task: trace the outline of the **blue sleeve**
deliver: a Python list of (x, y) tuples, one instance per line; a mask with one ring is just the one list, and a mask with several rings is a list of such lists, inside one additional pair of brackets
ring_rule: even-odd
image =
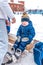
[[(10, 31), (10, 25), (7, 25), (6, 27), (7, 29), (7, 33), (11, 32)], [(8, 16), (8, 20), (10, 23), (10, 18)]]
[(8, 20), (10, 23), (10, 18), (8, 16)]
[(19, 27), (17, 32), (17, 36), (21, 36), (21, 24), (20, 27)]
[(30, 22), (29, 33), (29, 40), (32, 41), (32, 40), (35, 35), (35, 30), (32, 24), (32, 22)]
[(10, 31), (10, 26), (6, 26), (7, 28), (7, 33), (11, 32)]

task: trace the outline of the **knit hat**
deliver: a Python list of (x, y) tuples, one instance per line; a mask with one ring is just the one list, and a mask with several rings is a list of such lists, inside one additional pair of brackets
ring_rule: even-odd
[(21, 22), (27, 21), (28, 23), (29, 21), (29, 17), (27, 13), (25, 12), (24, 12), (21, 18)]

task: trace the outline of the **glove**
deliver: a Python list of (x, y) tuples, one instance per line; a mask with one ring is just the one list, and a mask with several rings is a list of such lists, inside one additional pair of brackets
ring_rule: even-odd
[(28, 37), (24, 37), (23, 39), (22, 37), (22, 42), (26, 42), (30, 40), (29, 39)]
[(17, 41), (20, 42), (21, 38), (20, 36), (17, 36)]

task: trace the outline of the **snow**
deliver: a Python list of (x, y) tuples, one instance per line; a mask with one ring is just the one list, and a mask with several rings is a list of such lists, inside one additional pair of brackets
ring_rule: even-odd
[(27, 55), (21, 58), (21, 60), (17, 63), (13, 64), (15, 63), (13, 63), (9, 65), (14, 65), (12, 64), (17, 65), (36, 65), (33, 58), (33, 54), (29, 53), (27, 53)]
[[(7, 64), (5, 65), (38, 65), (34, 62), (34, 58), (33, 53), (27, 52), (29, 51), (24, 51), (24, 53), (18, 61), (17, 63), (11, 62), (13, 63)], [(3, 63), (4, 62), (8, 59), (6, 57), (5, 56)]]

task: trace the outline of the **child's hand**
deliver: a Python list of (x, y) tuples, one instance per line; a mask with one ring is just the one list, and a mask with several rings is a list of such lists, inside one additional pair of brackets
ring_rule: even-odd
[(21, 37), (19, 36), (17, 36), (17, 41), (20, 42)]
[(12, 20), (12, 24), (16, 22), (16, 19), (14, 17)]
[(9, 26), (10, 26), (10, 23), (7, 19), (6, 21), (6, 25)]
[(28, 37), (24, 37), (23, 39), (22, 37), (22, 42), (26, 42), (30, 40), (29, 39)]

